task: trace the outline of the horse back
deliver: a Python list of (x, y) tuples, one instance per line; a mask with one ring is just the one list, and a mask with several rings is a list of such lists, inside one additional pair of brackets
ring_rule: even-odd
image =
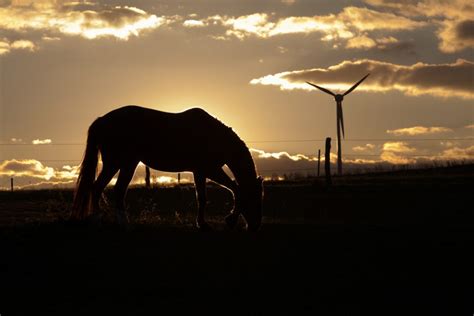
[(151, 165), (156, 164), (155, 168), (165, 170), (191, 169), (204, 162), (213, 161), (217, 164), (223, 164), (232, 152), (233, 131), (201, 108), (194, 108), (178, 113), (171, 113), (135, 106), (126, 106), (110, 112), (101, 118), (102, 132), (101, 151), (112, 152), (117, 155), (136, 160), (147, 162)]

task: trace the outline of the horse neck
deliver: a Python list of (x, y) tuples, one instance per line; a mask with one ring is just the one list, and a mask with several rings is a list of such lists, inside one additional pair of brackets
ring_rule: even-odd
[(239, 144), (239, 149), (233, 152), (232, 156), (227, 163), (227, 165), (232, 172), (239, 186), (245, 186), (249, 185), (253, 183), (257, 177), (254, 163), (252, 158), (250, 152), (246, 146), (242, 142), (242, 145)]

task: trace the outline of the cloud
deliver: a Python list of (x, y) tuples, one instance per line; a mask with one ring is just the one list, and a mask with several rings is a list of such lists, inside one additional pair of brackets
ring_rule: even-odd
[[(257, 166), (259, 171), (266, 175), (274, 173), (282, 174), (291, 172), (314, 173), (316, 172), (317, 162), (317, 156), (300, 154), (301, 153), (291, 154), (285, 151), (281, 152), (267, 152), (263, 150), (251, 148), (250, 150)], [(343, 162), (351, 168), (358, 168), (364, 165), (372, 165), (377, 162), (376, 160), (359, 158), (349, 158), (343, 157)], [(337, 160), (337, 155), (331, 151), (330, 156), (331, 164), (335, 164)], [(325, 161), (324, 154), (321, 157), (321, 162)]]
[(20, 138), (12, 138), (9, 140), (13, 143), (21, 143), (24, 141)]
[(176, 183), (178, 182), (176, 178), (168, 176), (159, 176), (155, 178), (156, 182), (160, 184), (171, 184)]
[(387, 152), (383, 152), (380, 157), (381, 157), (382, 160), (387, 162), (391, 164), (411, 164), (416, 162), (416, 160), (388, 151)]
[(386, 30), (411, 30), (422, 27), (427, 25), (427, 23), (422, 21), (417, 21), (391, 13), (375, 11), (367, 8), (351, 7), (347, 7), (339, 14), (338, 18), (342, 18), (347, 23), (361, 31)]
[(373, 6), (393, 9), (400, 14), (413, 17), (422, 16), (437, 18), (442, 17), (452, 19), (459, 19), (465, 17), (470, 17), (474, 16), (474, 7), (470, 0), (452, 0), (448, 1), (444, 0), (418, 0), (414, 1), (410, 0), (401, 1), (395, 0), (365, 0), (363, 1)]
[(42, 139), (36, 139), (32, 141), (33, 146), (34, 145), (38, 145), (51, 144), (52, 142), (52, 140), (50, 139), (46, 139), (40, 140)]
[(387, 142), (383, 144), (383, 150), (386, 151), (394, 152), (399, 153), (407, 153), (416, 151), (416, 149), (408, 146), (409, 145), (405, 142)]
[(37, 48), (35, 44), (32, 42), (28, 40), (22, 40), (10, 41), (7, 39), (2, 39), (4, 40), (0, 40), (0, 55), (2, 55), (10, 52), (13, 50), (24, 50), (33, 51)]
[(77, 176), (78, 167), (65, 166), (61, 169), (55, 169), (51, 167), (48, 167), (39, 161), (34, 159), (13, 159), (11, 160), (4, 160), (0, 165), (0, 176), (17, 177), (26, 177), (37, 178), (45, 180), (68, 180), (75, 179)]
[[(373, 144), (368, 144), (361, 146), (355, 146), (352, 149), (359, 154), (347, 155), (343, 155), (344, 170), (366, 170), (379, 167), (383, 169), (391, 165), (422, 164), (432, 163), (434, 161), (459, 160), (470, 160), (474, 159), (474, 146), (466, 147), (461, 147), (450, 144), (448, 149), (444, 144), (440, 149), (418, 147), (403, 141), (390, 141), (382, 144), (381, 148), (375, 152), (378, 147)], [(258, 171), (267, 176), (271, 174), (279, 174), (295, 172), (306, 173), (315, 173), (317, 166), (317, 157), (301, 154), (293, 154), (286, 152), (268, 152), (258, 149), (251, 149), (251, 152), (257, 166)], [(331, 163), (334, 166), (337, 160), (337, 155), (331, 151), (330, 155)], [(374, 155), (374, 159), (367, 159), (363, 158), (366, 152), (372, 152), (370, 156)], [(324, 162), (324, 156), (322, 156), (320, 161)]]
[(189, 19), (191, 20), (186, 20), (183, 22), (183, 26), (188, 27), (203, 27), (207, 25), (203, 20), (199, 20)]
[(242, 16), (235, 18), (222, 18), (222, 24), (231, 28), (226, 33), (226, 35), (233, 35), (241, 39), (249, 35), (254, 35), (265, 38), (270, 36), (269, 33), (273, 29), (275, 24), (268, 21), (268, 14), (262, 13), (257, 13), (249, 15)]
[(406, 51), (410, 53), (414, 53), (414, 46), (412, 41), (404, 41), (400, 42), (399, 40), (392, 36), (383, 37), (379, 38), (372, 38), (365, 34), (361, 34), (348, 40), (345, 47), (349, 49), (362, 49), (366, 50), (373, 49), (377, 49), (381, 51)]
[(443, 127), (429, 127), (419, 126), (415, 126), (413, 127), (403, 128), (392, 130), (385, 131), (389, 134), (393, 134), (398, 136), (405, 135), (411, 136), (420, 135), (435, 134), (440, 133), (453, 132), (453, 130), (449, 128)]
[(304, 82), (310, 81), (330, 89), (345, 90), (352, 86), (361, 76), (367, 73), (371, 73), (370, 77), (358, 87), (359, 91), (381, 92), (395, 90), (400, 91), (407, 95), (421, 95), (426, 94), (444, 97), (459, 97), (469, 99), (474, 99), (473, 82), (474, 63), (470, 61), (459, 59), (455, 62), (450, 64), (432, 64), (418, 63), (408, 66), (373, 60), (366, 59), (354, 61), (344, 61), (339, 64), (325, 68), (317, 68), (283, 72), (254, 79), (249, 82), (254, 85), (277, 85), (283, 90), (303, 89), (309, 91), (314, 91), (313, 87)]
[(474, 7), (471, 0), (451, 0), (453, 1), (437, 0), (400, 1), (390, 0), (365, 0), (365, 2), (374, 6), (393, 10), (399, 14), (414, 17), (430, 18), (430, 22), (438, 26), (437, 35), (440, 41), (439, 48), (442, 52), (449, 53), (454, 53), (469, 48), (474, 48)]
[(55, 170), (55, 178), (61, 180), (66, 179), (70, 180), (71, 179), (76, 179), (79, 172), (79, 167), (81, 166), (77, 165), (75, 166), (65, 165), (59, 170)]
[(268, 33), (268, 36), (274, 36), (286, 34), (291, 34), (302, 33), (306, 34), (315, 32), (319, 32), (326, 34), (326, 38), (349, 38), (354, 36), (342, 22), (338, 21), (332, 14), (328, 16), (312, 17), (289, 17), (282, 19), (280, 19)]
[(361, 48), (366, 49), (372, 48), (377, 46), (377, 42), (371, 38), (365, 35), (361, 35), (350, 39), (347, 41), (346, 48), (357, 48), (357, 49)]
[[(54, 39), (60, 34), (81, 36), (88, 39), (94, 39), (104, 37), (114, 37), (125, 41), (132, 36), (138, 36), (146, 30), (157, 28), (169, 22), (166, 18), (150, 14), (138, 8), (129, 6), (116, 6), (87, 2), (62, 2), (50, 0), (51, 1), (14, 1), (6, 6), (0, 6), (0, 31), (12, 31), (22, 34), (26, 31), (40, 31), (45, 33), (43, 37), (45, 40)], [(22, 40), (11, 43), (4, 40), (0, 45), (0, 54), (10, 51), (5, 49), (5, 43), (10, 43), (13, 49), (35, 49), (37, 44), (30, 41)]]
[(277, 17), (273, 14), (261, 13), (255, 13), (248, 15), (233, 17), (217, 15), (200, 20), (190, 20), (186, 26), (219, 24), (227, 28), (226, 35), (228, 38), (234, 36), (242, 40), (248, 37), (268, 38), (281, 35), (290, 34), (308, 34), (318, 32), (323, 35), (322, 41), (330, 41), (340, 39), (349, 39), (358, 35), (362, 36), (364, 32), (368, 31), (385, 30), (391, 31), (410, 30), (417, 28), (424, 27), (428, 23), (421, 21), (415, 21), (408, 18), (390, 13), (380, 12), (366, 8), (352, 7), (346, 7), (340, 13), (336, 14), (309, 16), (301, 16)]
[(367, 144), (363, 146), (356, 146), (352, 148), (353, 151), (358, 152), (362, 152), (369, 151), (375, 149), (376, 146), (373, 144), (367, 143), (369, 144)]
[(311, 158), (305, 155), (301, 154), (292, 155), (287, 152), (283, 152), (269, 153), (262, 150), (256, 149), (250, 148), (251, 153), (256, 154), (256, 157), (260, 159), (271, 158), (278, 159), (285, 158), (289, 159), (293, 161), (298, 161), (302, 160), (313, 161), (318, 159), (314, 158)]
[(387, 142), (383, 144), (383, 149), (380, 158), (384, 161), (388, 162), (392, 164), (407, 164), (414, 163), (417, 161), (414, 159), (408, 158), (405, 154), (416, 152), (416, 148), (411, 147), (405, 142)]
[(474, 129), (474, 124), (470, 124), (470, 125), (465, 126), (465, 128), (470, 129)]
[(454, 53), (463, 50), (467, 48), (474, 48), (474, 20), (465, 20), (461, 21), (453, 20), (447, 20), (440, 22), (441, 26), (437, 33), (438, 38), (440, 39), (439, 48), (442, 52), (449, 53)]
[(442, 158), (447, 159), (474, 159), (474, 144), (473, 146), (467, 147), (466, 148), (454, 147), (446, 150), (441, 154)]

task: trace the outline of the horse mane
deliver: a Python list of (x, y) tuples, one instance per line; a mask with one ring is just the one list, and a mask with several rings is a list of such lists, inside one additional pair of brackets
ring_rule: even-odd
[[(213, 117), (219, 126), (223, 131), (223, 135), (229, 143), (230, 146), (234, 149), (233, 153), (238, 160), (237, 163), (243, 168), (254, 171), (253, 172), (252, 176), (255, 180), (257, 174), (256, 167), (249, 149), (247, 145), (233, 129), (225, 124), (217, 118)], [(232, 168), (231, 166), (228, 167)]]

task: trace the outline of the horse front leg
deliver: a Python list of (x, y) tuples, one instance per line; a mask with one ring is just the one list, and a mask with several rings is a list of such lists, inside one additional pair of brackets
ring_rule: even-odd
[(225, 221), (228, 227), (232, 229), (237, 225), (241, 212), (237, 206), (237, 204), (235, 201), (235, 206), (233, 210), (225, 217)]
[(205, 221), (205, 210), (207, 201), (206, 190), (206, 177), (202, 174), (194, 172), (194, 179), (198, 204), (198, 212), (196, 220), (196, 225), (199, 230), (204, 231), (208, 231), (212, 230), (210, 225)]
[(232, 193), (234, 201), (234, 206), (229, 215), (225, 216), (225, 221), (228, 227), (232, 229), (237, 225), (239, 217), (241, 212), (238, 186), (236, 182), (231, 179), (224, 171), (222, 168), (221, 168), (209, 174), (209, 179), (225, 187)]

